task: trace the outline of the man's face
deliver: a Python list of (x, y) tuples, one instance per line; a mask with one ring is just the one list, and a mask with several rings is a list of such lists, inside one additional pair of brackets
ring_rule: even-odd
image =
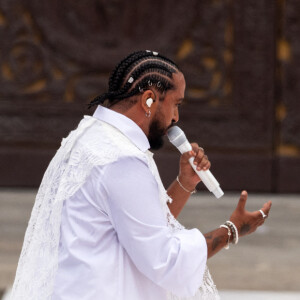
[(182, 73), (173, 74), (174, 84), (174, 89), (166, 92), (165, 97), (163, 101), (159, 101), (157, 109), (150, 125), (148, 137), (151, 149), (155, 150), (160, 149), (163, 145), (163, 136), (166, 135), (168, 129), (174, 125), (179, 119), (179, 113), (178, 109), (184, 98), (185, 87), (186, 85), (184, 77)]

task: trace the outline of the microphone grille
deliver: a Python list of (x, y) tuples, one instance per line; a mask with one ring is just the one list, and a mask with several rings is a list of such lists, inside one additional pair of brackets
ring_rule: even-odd
[(183, 143), (187, 141), (187, 139), (183, 131), (177, 126), (173, 126), (168, 130), (167, 135), (169, 139), (169, 140), (174, 146), (178, 147), (182, 145)]

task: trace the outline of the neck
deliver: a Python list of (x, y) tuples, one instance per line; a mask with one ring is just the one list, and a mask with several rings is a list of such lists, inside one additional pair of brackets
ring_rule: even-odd
[(148, 138), (150, 123), (150, 118), (147, 118), (145, 115), (144, 111), (141, 110), (143, 109), (138, 109), (135, 105), (130, 108), (125, 110), (122, 107), (118, 106), (114, 106), (109, 109), (112, 109), (114, 111), (124, 115), (136, 123), (143, 131)]

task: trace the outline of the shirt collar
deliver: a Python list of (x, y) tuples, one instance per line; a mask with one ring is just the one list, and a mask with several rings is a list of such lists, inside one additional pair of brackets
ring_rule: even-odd
[(92, 116), (113, 126), (123, 133), (129, 140), (137, 146), (140, 150), (144, 152), (150, 148), (150, 145), (147, 137), (140, 127), (133, 121), (124, 115), (116, 112), (110, 109), (103, 107), (99, 105)]

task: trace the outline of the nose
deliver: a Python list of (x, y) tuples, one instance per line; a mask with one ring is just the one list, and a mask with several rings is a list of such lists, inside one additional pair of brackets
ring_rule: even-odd
[(179, 114), (178, 109), (175, 109), (172, 121), (173, 124), (174, 122), (174, 124), (178, 122), (179, 120)]

